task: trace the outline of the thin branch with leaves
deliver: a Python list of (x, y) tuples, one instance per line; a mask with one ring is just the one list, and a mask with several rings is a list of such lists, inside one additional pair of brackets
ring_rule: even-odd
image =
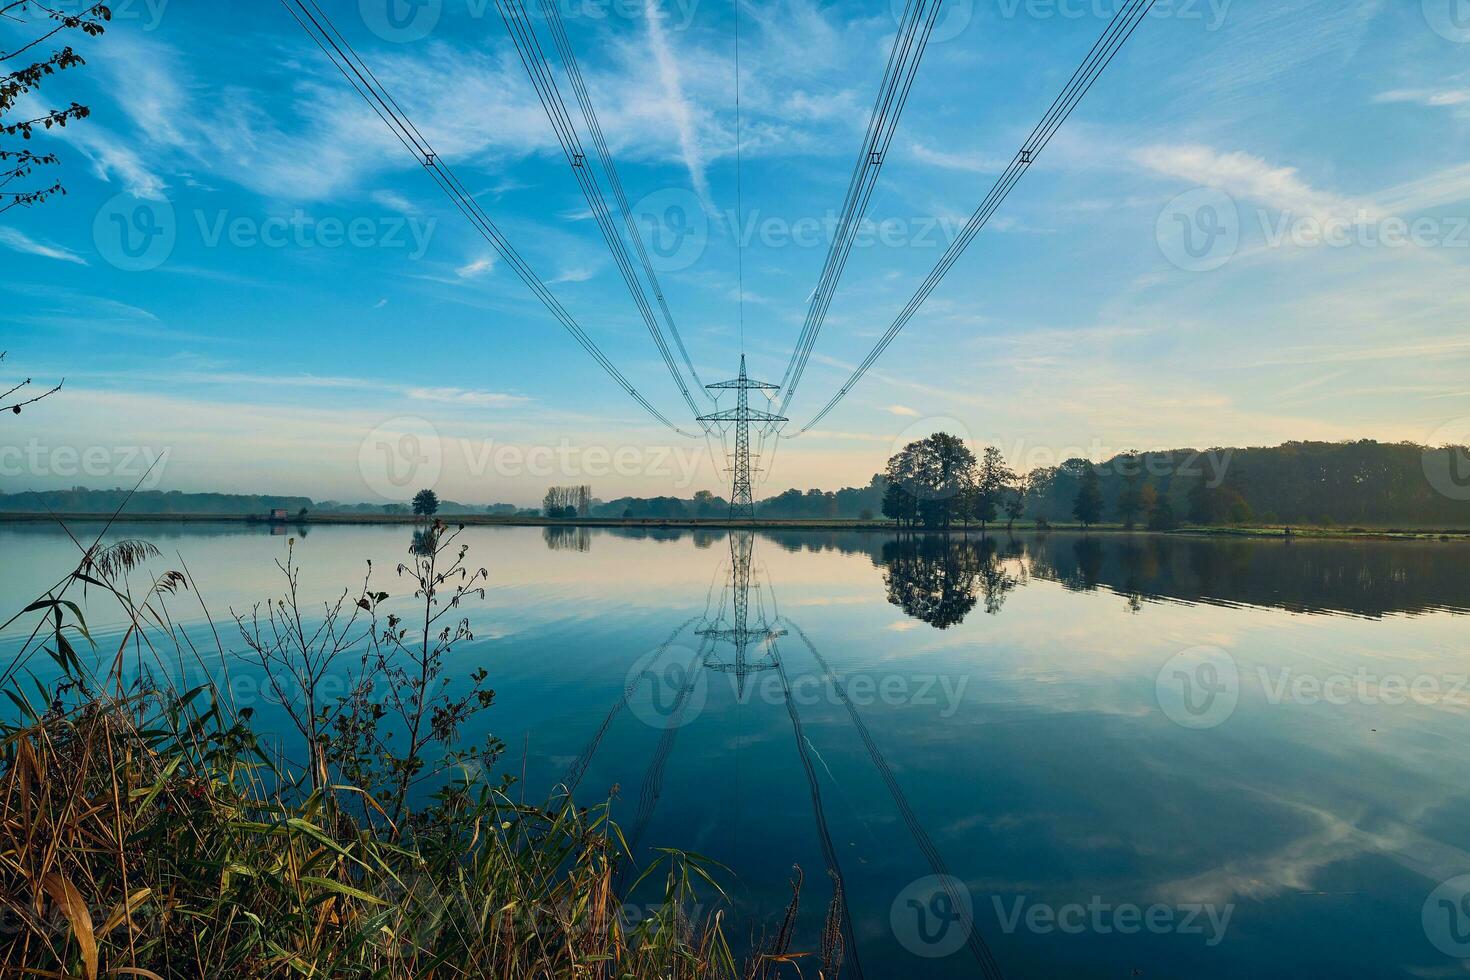
[[(68, 44), (51, 52), (48, 56), (0, 75), (0, 135), (31, 140), (37, 131), (49, 131), (89, 117), (90, 108), (74, 101), (64, 107), (47, 109), (32, 117), (16, 121), (5, 119), (27, 97), (38, 91), (50, 76), (86, 65), (85, 59)], [(112, 11), (106, 3), (94, 3), (77, 12), (69, 12), (32, 0), (13, 0), (0, 6), (0, 18), (26, 24), (33, 11), (42, 14), (45, 29), (40, 35), (10, 51), (0, 51), (0, 64), (13, 60), (64, 32), (79, 31), (90, 37), (101, 36), (112, 18)], [(60, 161), (56, 154), (10, 149), (0, 145), (0, 215), (15, 207), (30, 207), (67, 192), (61, 180), (50, 181), (41, 186), (7, 190), (12, 183), (32, 176), (38, 168), (56, 166)]]

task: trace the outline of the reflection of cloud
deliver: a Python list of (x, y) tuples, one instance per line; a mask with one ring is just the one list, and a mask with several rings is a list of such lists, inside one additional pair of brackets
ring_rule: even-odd
[[(1232, 860), (1191, 877), (1159, 883), (1155, 889), (1161, 900), (1176, 903), (1210, 902), (1224, 904), (1243, 899), (1259, 901), (1277, 896), (1283, 892), (1311, 890), (1313, 875), (1330, 864), (1363, 854), (1367, 850), (1366, 837), (1350, 823), (1325, 810), (1281, 800), (1274, 800), (1313, 818), (1319, 825), (1314, 832), (1296, 839), (1273, 851)], [(1239, 791), (1259, 796), (1266, 796), (1251, 787), (1241, 786)]]
[(1235, 788), (1239, 793), (1253, 795), (1307, 816), (1318, 824), (1315, 830), (1271, 852), (1235, 860), (1192, 877), (1160, 883), (1156, 890), (1162, 900), (1170, 902), (1213, 902), (1222, 904), (1242, 899), (1260, 901), (1291, 891), (1313, 891), (1316, 874), (1333, 864), (1370, 855), (1386, 857), (1413, 873), (1436, 881), (1449, 870), (1470, 868), (1470, 853), (1427, 837), (1408, 825), (1393, 822), (1374, 834), (1333, 813), (1305, 802), (1288, 800), (1241, 783)]

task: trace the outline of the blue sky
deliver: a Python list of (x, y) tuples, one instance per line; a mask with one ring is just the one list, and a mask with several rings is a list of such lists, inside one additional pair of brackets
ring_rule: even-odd
[[(0, 217), (0, 342), (10, 374), (68, 378), (65, 393), (5, 426), (7, 488), (129, 482), (122, 458), (166, 457), (152, 483), (166, 488), (288, 492), (353, 500), (398, 498), (426, 480), (455, 500), (533, 502), (548, 483), (591, 482), (599, 497), (720, 489), (708, 446), (661, 430), (570, 340), (276, 3), (233, 5), (130, 0), (102, 39), (76, 41), (90, 64), (49, 84), (44, 102), (84, 101), (93, 117), (38, 141), (62, 155), (68, 197)], [(863, 483), (899, 442), (939, 426), (1000, 447), (1020, 466), (1149, 447), (1272, 444), (1294, 438), (1460, 441), (1470, 434), (1470, 163), (1470, 11), (1462, 0), (1164, 0), (874, 372), (813, 433), (780, 445), (764, 490)], [(745, 348), (753, 375), (779, 381), (826, 253), (821, 225), (839, 206), (896, 27), (892, 3), (762, 0), (743, 6), (744, 224), (735, 221), (734, 8), (729, 0), (558, 0), (634, 209), (647, 223), (670, 306), (704, 381), (733, 376), (741, 352), (735, 245), (745, 239)], [(806, 422), (889, 324), (1106, 26), (1114, 0), (952, 0), (924, 62), (868, 214), (880, 225), (855, 251), (791, 414)], [(403, 35), (386, 28), (383, 0), (329, 0), (324, 7), (524, 256), (616, 364), (670, 418), (688, 415), (610, 258), (491, 0), (431, 0)], [(161, 253), (127, 256), (118, 235), (143, 201), (171, 231)], [(373, 460), (405, 452), (424, 468), (384, 481)], [(94, 457), (81, 473), (62, 449)]]

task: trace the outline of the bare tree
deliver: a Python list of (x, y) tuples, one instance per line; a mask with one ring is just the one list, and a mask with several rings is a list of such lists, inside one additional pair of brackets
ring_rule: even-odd
[[(467, 563), (468, 546), (457, 542), (465, 526), (451, 528), (437, 519), (427, 532), (416, 532), (411, 561), (398, 565), (397, 574), (415, 586), (414, 622), (393, 613), (376, 625), (361, 663), (361, 679), (342, 702), (334, 721), (329, 758), (346, 781), (374, 799), (399, 834), (404, 830), (400, 819), (411, 810), (409, 797), (414, 788), (456, 768), (485, 772), (501, 752), (500, 740), (488, 735), (482, 743), (460, 748), (458, 733), (473, 717), (491, 706), (495, 693), (484, 684), (489, 674), (482, 666), (467, 674), (468, 685), (455, 689), (447, 672), (455, 645), (474, 640), (469, 621), (460, 610), (471, 599), (484, 599), (489, 575), (486, 568), (472, 569)], [(375, 613), (383, 595), (367, 594), (368, 608)]]
[[(243, 659), (261, 669), (265, 698), (281, 706), (307, 746), (311, 786), (318, 790), (327, 784), (329, 733), (347, 706), (340, 697), (332, 697), (326, 687), (337, 674), (337, 661), (349, 650), (372, 641), (376, 623), (374, 609), (387, 595), (369, 591), (366, 577), (360, 597), (352, 602), (348, 591), (316, 610), (305, 608), (300, 595), (300, 570), (294, 559), (294, 539), (289, 543), (286, 562), (276, 561), (285, 581), (285, 593), (273, 601), (254, 605), (249, 615), (233, 614), (245, 646)], [(341, 680), (341, 690), (350, 690), (357, 680)]]

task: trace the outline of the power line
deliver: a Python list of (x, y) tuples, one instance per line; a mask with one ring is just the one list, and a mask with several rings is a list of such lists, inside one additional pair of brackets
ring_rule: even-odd
[(819, 413), (791, 438), (805, 434), (828, 415), (865, 374), (924, 303), (1017, 184), (1146, 17), (1156, 0), (1129, 0), (1128, 4), (1119, 10), (1107, 29), (1051, 107), (941, 259), (872, 350), (853, 372)]
[[(649, 304), (626, 247), (613, 221), (610, 209), (584, 152), (582, 143), (522, 0), (497, 0), (497, 6), (523, 65), (529, 76), (597, 224), (670, 374), (693, 414), (697, 416), (700, 410), (692, 398)], [(568, 58), (570, 48), (563, 35), (556, 39), (564, 61)], [(584, 91), (574, 83), (585, 116), (590, 106)]]
[(737, 198), (736, 221), (737, 270), (740, 343), (742, 359), (745, 353), (744, 239), (743, 200), (743, 131), (741, 93), (741, 29), (740, 0), (733, 0), (735, 28), (735, 69), (736, 161), (736, 180)]
[(703, 384), (692, 362), (668, 305), (647, 251), (597, 116), (555, 0), (542, 0), (542, 9), (562, 58), (595, 145), (620, 209), (628, 235), (633, 243), (652, 291), (660, 307), (666, 325), (696, 386), (702, 388)]
[(810, 757), (810, 742), (806, 735), (794, 701), (784, 665), (778, 653), (774, 658), (782, 689), (783, 697), (793, 729), (794, 739), (808, 784), (819, 842), (829, 874), (844, 898), (840, 911), (840, 924), (844, 942), (844, 956), (851, 975), (861, 980), (864, 976), (846, 897), (847, 893), (837, 850), (833, 843), (822, 800), (819, 782)]
[(799, 636), (846, 709), (850, 720), (867, 750), (874, 767), (887, 788), (901, 817), (950, 900), (952, 908), (964, 918), (963, 925), (966, 930), (966, 944), (981, 970), (990, 980), (999, 980), (1003, 973), (970, 914), (965, 911), (966, 903), (955, 884), (957, 880), (949, 871), (932, 839), (919, 820), (881, 751), (874, 741), (868, 728), (848, 696), (845, 685), (797, 624), (782, 617), (778, 621), (788, 624)]
[(944, 0), (907, 0), (904, 15), (895, 38), (865, 136), (851, 176), (841, 215), (818, 283), (812, 294), (806, 319), (781, 383), (785, 393), (779, 414), (785, 414), (804, 372), (858, 234), (942, 4)]
[(458, 209), (591, 357), (651, 416), (680, 435), (695, 438), (668, 419), (614, 365), (513, 246), (424, 137), (315, 0), (279, 0), (284, 7), (392, 133), (421, 164)]

